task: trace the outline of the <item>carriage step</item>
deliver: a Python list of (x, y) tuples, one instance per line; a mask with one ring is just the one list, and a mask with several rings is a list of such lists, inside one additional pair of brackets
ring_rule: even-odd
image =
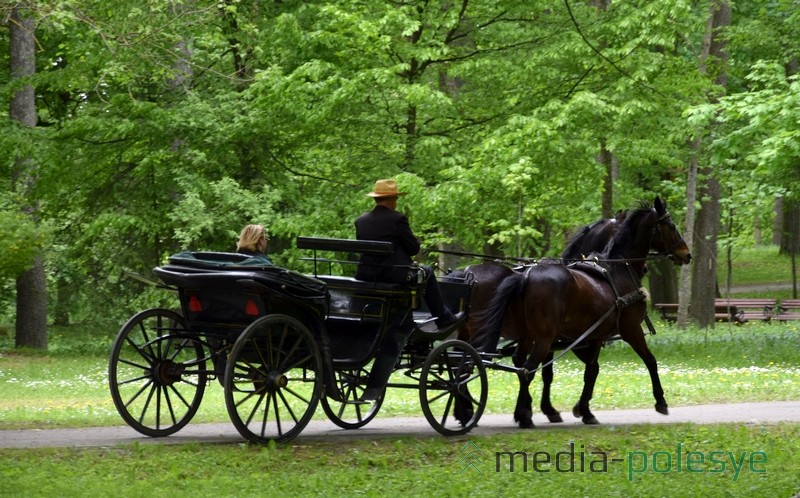
[(437, 332), (438, 328), (435, 322), (437, 318), (430, 316), (425, 319), (419, 319), (415, 318), (415, 323), (417, 328), (422, 331), (430, 333)]

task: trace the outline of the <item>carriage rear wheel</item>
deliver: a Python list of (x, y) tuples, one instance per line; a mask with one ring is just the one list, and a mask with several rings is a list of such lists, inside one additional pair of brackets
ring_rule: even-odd
[(152, 437), (160, 437), (172, 434), (184, 427), (192, 418), (198, 409), (204, 393), (207, 378), (204, 349), (198, 338), (187, 335), (183, 318), (173, 311), (162, 309), (149, 309), (136, 314), (124, 324), (113, 343), (109, 363), (109, 386), (115, 406), (126, 423), (139, 432)]
[(286, 442), (297, 436), (309, 422), (317, 406), (322, 388), (322, 366), (321, 357), (312, 333), (299, 321), (287, 315), (275, 314), (259, 318), (244, 330), (235, 343), (231, 351), (224, 378), (225, 401), (228, 413), (235, 427), (243, 437), (252, 442), (263, 444), (271, 441)]
[(421, 407), (428, 422), (439, 433), (447, 436), (465, 434), (476, 426), (485, 408), (488, 394), (488, 384), (486, 370), (477, 351), (465, 341), (455, 340), (446, 340), (433, 349), (426, 358), (421, 371), (419, 391)]
[(366, 425), (377, 415), (385, 396), (385, 389), (377, 399), (366, 404), (358, 402), (363, 394), (366, 387), (366, 382), (369, 376), (369, 371), (365, 367), (355, 369), (348, 369), (336, 371), (337, 386), (344, 401), (338, 401), (325, 397), (320, 400), (324, 411), (330, 420), (339, 427), (346, 429), (357, 429)]

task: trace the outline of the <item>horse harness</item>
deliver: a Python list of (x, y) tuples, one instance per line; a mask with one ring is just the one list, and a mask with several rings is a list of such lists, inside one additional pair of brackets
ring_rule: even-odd
[[(636, 303), (647, 300), (647, 295), (641, 286), (624, 295), (620, 294), (609, 273), (607, 268), (597, 260), (585, 260), (567, 265), (568, 268), (583, 272), (602, 279), (609, 283), (615, 295), (615, 304), (593, 324), (568, 346), (564, 348), (560, 354), (533, 370), (521, 369), (522, 374), (529, 375), (553, 363), (584, 340), (612, 314)], [(626, 267), (631, 278), (636, 286), (638, 280), (629, 263), (625, 262)], [(655, 334), (655, 330), (649, 318), (645, 312), (645, 320), (651, 334)], [(619, 332), (619, 325), (620, 313), (617, 313), (616, 331)], [(532, 267), (528, 267), (525, 272), (526, 278)]]

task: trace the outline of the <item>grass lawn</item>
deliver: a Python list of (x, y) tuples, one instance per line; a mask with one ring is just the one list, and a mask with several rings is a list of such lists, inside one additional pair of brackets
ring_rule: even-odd
[[(648, 342), (659, 363), (659, 370), (668, 403), (675, 406), (720, 402), (786, 400), (800, 399), (800, 322), (780, 324), (749, 323), (741, 326), (719, 325), (714, 330), (680, 329), (656, 321), (658, 334), (648, 337)], [(0, 354), (0, 429), (97, 426), (123, 424), (110, 398), (107, 376), (107, 357), (95, 352), (76, 353), (66, 346), (60, 352), (44, 354), (5, 349)], [(597, 409), (653, 407), (649, 376), (643, 364), (627, 344), (619, 342), (603, 348), (600, 359), (601, 369), (591, 406)], [(556, 363), (552, 392), (555, 407), (567, 412), (576, 402), (582, 388), (583, 364), (569, 353)], [(512, 413), (518, 389), (516, 375), (490, 370), (488, 413)], [(390, 390), (379, 416), (421, 416), (417, 390)], [(221, 386), (215, 380), (208, 388), (194, 422), (228, 422)], [(541, 383), (535, 379), (532, 393), (537, 405)], [(315, 416), (326, 417), (320, 408)]]
[(800, 491), (800, 467), (796, 460), (800, 431), (800, 423), (765, 426), (720, 425), (698, 426), (682, 424), (667, 426), (581, 427), (569, 430), (532, 430), (482, 437), (442, 438), (438, 437), (322, 442), (260, 447), (245, 445), (135, 445), (110, 448), (70, 449), (0, 450), (0, 495), (5, 496), (253, 496), (467, 496), (765, 496), (788, 497)]
[[(254, 447), (246, 444), (204, 445), (133, 445), (110, 448), (0, 450), (0, 496), (193, 496), (418, 496), (422, 495), (459, 496), (577, 495), (582, 496), (793, 496), (800, 492), (800, 423), (765, 425), (731, 424), (707, 425), (600, 426), (550, 430), (545, 428), (488, 436), (398, 438), (329, 442), (297, 440), (285, 446)], [(659, 362), (659, 370), (670, 406), (726, 402), (800, 400), (800, 323), (719, 324), (712, 330), (678, 328), (656, 321), (657, 334), (646, 339)], [(0, 429), (82, 427), (123, 424), (110, 399), (107, 377), (108, 350), (119, 324), (102, 327), (54, 328), (50, 335), (49, 353), (15, 350), (10, 338), (0, 336)], [(591, 407), (598, 409), (653, 407), (650, 381), (643, 363), (625, 343), (607, 345), (600, 355), (601, 370)], [(552, 398), (558, 408), (567, 412), (579, 397), (584, 366), (570, 354), (556, 364)], [(491, 371), (487, 413), (512, 413), (517, 393), (517, 379), (511, 374)], [(762, 250), (746, 257), (755, 262), (750, 278), (734, 281), (735, 285), (786, 281), (786, 261), (771, 264), (778, 256)], [(378, 417), (422, 416), (416, 390), (390, 390)], [(220, 385), (212, 382), (192, 423), (228, 421)], [(541, 383), (536, 379), (533, 394), (536, 410)], [(772, 292), (768, 297), (787, 298), (786, 291)]]

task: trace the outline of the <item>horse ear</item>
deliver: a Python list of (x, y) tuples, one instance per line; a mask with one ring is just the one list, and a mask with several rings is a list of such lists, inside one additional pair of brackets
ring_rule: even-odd
[(657, 212), (657, 213), (662, 214), (666, 212), (666, 206), (665, 202), (661, 200), (659, 196), (656, 196), (655, 200), (654, 201), (654, 206)]

